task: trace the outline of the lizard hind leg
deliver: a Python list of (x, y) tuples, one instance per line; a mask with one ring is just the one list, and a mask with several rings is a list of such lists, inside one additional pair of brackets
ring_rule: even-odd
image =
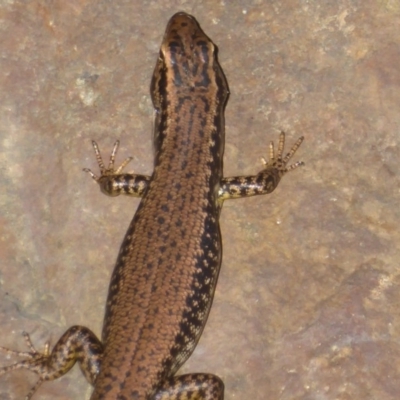
[(224, 400), (224, 384), (220, 378), (211, 374), (198, 373), (196, 374), (192, 374), (182, 375), (170, 378), (161, 386), (154, 396), (154, 400), (176, 400), (180, 399), (191, 400)]
[(71, 369), (77, 360), (82, 371), (89, 383), (94, 384), (95, 380), (100, 369), (101, 359), (103, 351), (103, 345), (97, 338), (88, 328), (80, 326), (72, 326), (63, 334), (50, 353), (48, 342), (43, 352), (38, 352), (33, 345), (27, 332), (23, 332), (26, 344), (30, 351), (28, 352), (20, 352), (0, 347), (0, 351), (16, 356), (24, 357), (25, 359), (11, 365), (0, 368), (0, 376), (8, 372), (19, 369), (27, 369), (39, 375), (39, 379), (26, 396), (25, 400), (31, 399), (33, 395), (44, 381), (53, 380), (63, 375)]

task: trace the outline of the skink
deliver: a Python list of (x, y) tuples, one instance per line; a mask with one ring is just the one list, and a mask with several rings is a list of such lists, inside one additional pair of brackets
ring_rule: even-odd
[(211, 306), (221, 264), (221, 241), (219, 218), (223, 201), (232, 198), (245, 197), (273, 192), (284, 174), (302, 165), (300, 161), (288, 166), (288, 162), (300, 145), (303, 138), (298, 139), (287, 155), (283, 156), (284, 134), (280, 135), (278, 151), (270, 143), (269, 160), (257, 175), (223, 178), (222, 161), (224, 146), (224, 109), (229, 93), (227, 82), (217, 59), (215, 46), (192, 16), (182, 12), (174, 15), (168, 23), (151, 83), (151, 94), (156, 114), (154, 138), (155, 150), (154, 172), (151, 176), (121, 173), (129, 159), (114, 171), (114, 161), (118, 146), (117, 142), (111, 155), (109, 165), (105, 168), (97, 144), (93, 143), (100, 170), (100, 177), (89, 171), (104, 193), (113, 196), (124, 194), (142, 197), (141, 202), (125, 235), (111, 279), (107, 301), (101, 342), (87, 327), (73, 326), (67, 330), (51, 351), (37, 352), (31, 343), (28, 335), (24, 334), (31, 352), (25, 353), (11, 352), (26, 357), (19, 363), (0, 369), (0, 374), (19, 368), (26, 368), (38, 374), (40, 379), (25, 399), (30, 399), (41, 383), (62, 376), (78, 361), (87, 379), (95, 387), (90, 400), (171, 400), (186, 399), (223, 400), (224, 386), (220, 378), (210, 374), (192, 374), (175, 376), (176, 372), (192, 353), (203, 331)]

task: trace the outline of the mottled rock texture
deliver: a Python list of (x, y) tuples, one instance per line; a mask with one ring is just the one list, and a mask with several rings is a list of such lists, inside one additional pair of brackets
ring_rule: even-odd
[[(134, 155), (130, 168), (139, 173), (152, 173), (152, 108), (149, 93), (150, 80), (166, 23), (171, 15), (180, 10), (192, 13), (220, 49), (219, 58), (232, 91), (226, 112), (225, 176), (258, 172), (261, 157), (267, 155), (269, 140), (277, 140), (279, 131), (286, 130), (288, 146), (300, 135), (307, 137), (296, 157), (307, 165), (285, 177), (274, 194), (262, 197), (226, 202), (221, 217), (224, 251), (222, 271), (209, 322), (194, 354), (184, 367), (184, 372), (213, 372), (225, 379), (226, 399), (313, 400), (397, 400), (400, 392), (400, 279), (399, 142), (400, 104), (400, 2), (389, 0), (290, 1), (286, 0), (198, 1), (62, 1), (1, 1), (0, 7), (0, 344), (25, 351), (21, 331), (28, 331), (39, 350), (50, 338), (53, 344), (71, 324), (84, 324), (100, 334), (108, 282), (122, 238), (138, 203), (138, 199), (105, 197), (82, 168), (97, 169), (89, 140), (96, 139), (106, 155), (117, 138), (122, 141), (118, 160)], [(64, 378), (42, 386), (35, 399), (67, 400), (88, 398), (91, 389), (77, 367)], [(20, 371), (0, 377), (0, 400), (21, 400), (37, 379), (32, 373)], [(13, 361), (1, 354), (0, 363), (5, 366)]]

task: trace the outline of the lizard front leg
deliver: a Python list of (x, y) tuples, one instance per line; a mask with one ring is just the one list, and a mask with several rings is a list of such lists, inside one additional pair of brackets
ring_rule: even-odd
[(90, 169), (86, 168), (82, 169), (89, 173), (94, 180), (98, 183), (102, 192), (107, 195), (113, 197), (122, 194), (138, 197), (142, 197), (147, 188), (151, 177), (145, 175), (121, 173), (124, 168), (132, 159), (132, 157), (127, 157), (117, 169), (114, 169), (115, 158), (119, 145), (119, 141), (117, 140), (111, 153), (108, 168), (105, 167), (99, 148), (96, 142), (92, 140), (92, 143), (95, 153), (98, 165), (100, 169), (100, 176), (96, 176)]
[[(268, 162), (263, 159), (264, 167), (257, 175), (245, 176), (238, 176), (223, 178), (218, 193), (218, 200), (221, 202), (228, 199), (255, 196), (270, 193), (277, 187), (280, 180), (286, 173), (305, 164), (300, 161), (288, 166), (288, 162), (297, 151), (305, 137), (300, 137), (285, 156), (283, 155), (285, 140), (285, 135), (282, 131), (279, 138), (278, 150), (276, 155), (273, 142), (270, 142), (270, 149)], [(100, 176), (98, 177), (88, 169), (84, 168), (100, 186), (102, 192), (110, 196), (116, 196), (122, 194), (137, 197), (142, 197), (148, 187), (151, 177), (146, 175), (121, 173), (123, 169), (130, 161), (132, 157), (127, 158), (118, 169), (114, 170), (115, 155), (119, 146), (119, 141), (116, 141), (114, 148), (111, 154), (108, 168), (105, 168), (97, 143), (93, 141), (93, 145), (100, 170)]]
[(288, 172), (295, 169), (305, 164), (299, 161), (291, 165), (287, 165), (289, 161), (303, 142), (304, 138), (300, 137), (285, 156), (283, 155), (285, 140), (285, 135), (282, 131), (279, 138), (278, 150), (275, 155), (274, 145), (272, 141), (270, 142), (269, 153), (269, 158), (268, 162), (263, 159), (264, 167), (257, 175), (249, 176), (237, 176), (222, 179), (220, 188), (218, 194), (219, 201), (223, 201), (228, 199), (246, 197), (271, 193), (277, 186), (283, 176)]

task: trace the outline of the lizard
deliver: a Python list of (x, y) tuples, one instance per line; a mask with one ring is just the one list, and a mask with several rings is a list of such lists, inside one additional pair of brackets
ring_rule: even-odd
[(283, 155), (285, 135), (281, 132), (277, 152), (272, 141), (269, 148), (269, 159), (260, 172), (252, 176), (223, 177), (224, 125), (224, 111), (229, 94), (228, 84), (217, 57), (217, 47), (203, 31), (194, 17), (181, 11), (170, 18), (164, 35), (151, 83), (151, 94), (155, 112), (154, 146), (155, 150), (154, 170), (151, 176), (122, 173), (131, 158), (126, 159), (119, 168), (113, 169), (119, 141), (115, 143), (108, 166), (104, 165), (98, 145), (92, 142), (100, 171), (100, 177), (86, 169), (104, 193), (111, 196), (122, 194), (141, 197), (141, 201), (123, 240), (110, 282), (101, 341), (88, 327), (72, 326), (62, 336), (50, 352), (48, 344), (43, 352), (38, 352), (32, 344), (28, 334), (23, 333), (30, 352), (16, 352), (3, 348), (7, 352), (22, 356), (24, 360), (0, 369), (0, 375), (15, 369), (25, 368), (38, 374), (40, 378), (25, 398), (29, 400), (44, 381), (55, 379), (64, 374), (78, 361), (86, 378), (95, 387), (90, 400), (174, 400), (183, 399), (224, 400), (224, 384), (220, 378), (211, 374), (197, 373), (175, 376), (177, 371), (192, 353), (203, 331), (212, 303), (221, 264), (222, 250), (219, 218), (224, 200), (271, 193), (286, 173), (302, 166), (303, 162), (288, 163), (303, 141), (303, 137), (299, 138), (287, 154)]

